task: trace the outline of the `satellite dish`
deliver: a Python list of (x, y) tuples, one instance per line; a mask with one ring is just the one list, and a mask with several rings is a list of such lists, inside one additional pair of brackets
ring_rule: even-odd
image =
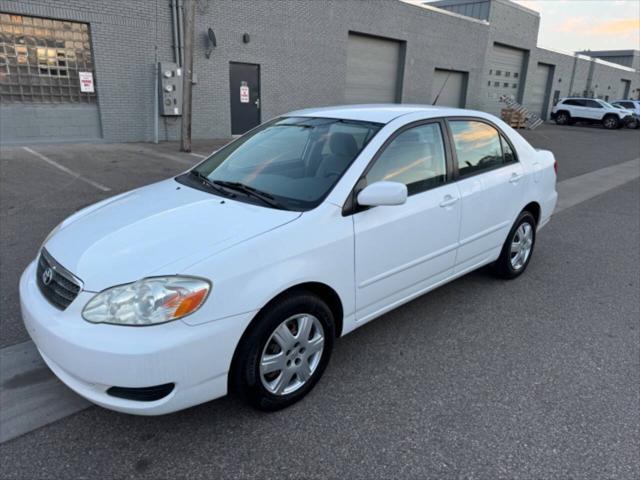
[(214, 31), (209, 27), (207, 32), (208, 42), (207, 51), (206, 49), (205, 55), (207, 59), (211, 57), (210, 56), (213, 50), (217, 45), (217, 42)]

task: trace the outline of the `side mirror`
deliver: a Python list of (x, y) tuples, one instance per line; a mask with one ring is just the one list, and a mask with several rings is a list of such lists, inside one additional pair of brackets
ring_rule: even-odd
[(400, 205), (406, 202), (408, 194), (406, 185), (398, 182), (384, 181), (380, 181), (371, 184), (366, 187), (358, 194), (357, 199), (358, 204), (362, 206), (385, 206)]

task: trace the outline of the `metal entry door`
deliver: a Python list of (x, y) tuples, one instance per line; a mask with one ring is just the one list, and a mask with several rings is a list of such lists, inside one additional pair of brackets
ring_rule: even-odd
[(231, 118), (231, 133), (235, 135), (244, 133), (260, 124), (260, 88), (259, 65), (230, 62), (230, 96)]

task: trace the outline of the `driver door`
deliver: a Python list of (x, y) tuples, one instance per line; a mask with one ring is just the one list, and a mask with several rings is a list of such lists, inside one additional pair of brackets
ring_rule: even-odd
[(405, 204), (394, 206), (381, 206), (357, 210), (353, 215), (355, 238), (356, 315), (357, 321), (366, 321), (411, 297), (416, 296), (452, 274), (454, 265), (460, 224), (460, 197), (457, 186), (449, 181), (447, 165), (447, 151), (443, 137), (443, 126), (438, 120), (399, 130), (383, 147), (371, 164), (360, 185), (381, 181), (396, 181), (406, 184), (409, 196)]

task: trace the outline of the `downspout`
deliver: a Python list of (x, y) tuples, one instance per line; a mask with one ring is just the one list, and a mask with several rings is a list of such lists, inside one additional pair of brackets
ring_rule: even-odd
[(174, 62), (180, 64), (179, 47), (178, 20), (178, 15), (177, 13), (178, 9), (177, 4), (177, 0), (171, 0), (172, 20), (173, 45), (174, 55)]
[(179, 58), (177, 60), (181, 68), (184, 64), (183, 39), (184, 34), (184, 30), (183, 9), (182, 0), (176, 0), (177, 6), (178, 35), (178, 40)]
[(574, 56), (574, 62), (570, 80), (568, 96), (572, 96), (574, 95), (573, 91), (574, 85), (575, 76), (577, 67), (578, 59), (579, 58), (577, 53), (575, 53)]
[(590, 62), (588, 76), (587, 75), (586, 89), (587, 93), (585, 96), (589, 97), (590, 96), (594, 98), (596, 98), (596, 94), (595, 90), (592, 89), (593, 83), (593, 79), (596, 61), (593, 57)]

